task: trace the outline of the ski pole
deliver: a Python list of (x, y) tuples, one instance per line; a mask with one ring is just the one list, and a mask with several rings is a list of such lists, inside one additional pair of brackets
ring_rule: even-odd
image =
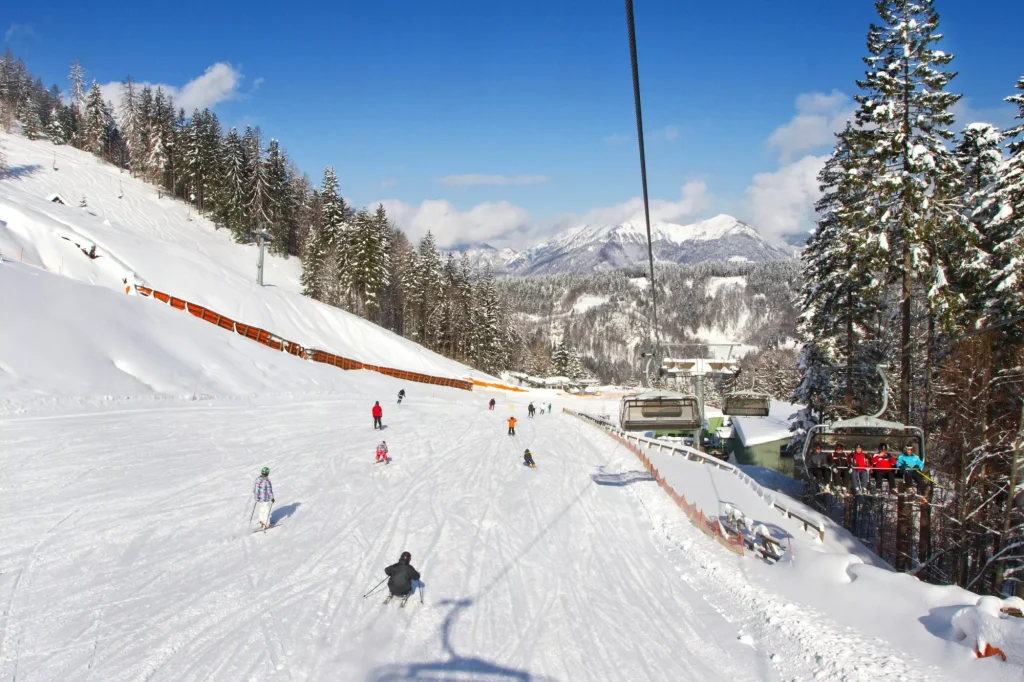
[(424, 602), (424, 592), (425, 586), (422, 580), (420, 581), (421, 606)]
[(255, 508), (257, 504), (257, 501), (254, 500), (254, 503), (252, 511), (250, 516), (250, 520), (249, 523), (251, 524), (252, 519), (253, 519)]
[(362, 596), (365, 598), (377, 590), (388, 578), (386, 577), (383, 579), (368, 592)]

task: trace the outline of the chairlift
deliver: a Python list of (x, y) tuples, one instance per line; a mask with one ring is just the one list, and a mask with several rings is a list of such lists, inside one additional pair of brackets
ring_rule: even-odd
[(637, 394), (624, 396), (620, 404), (620, 427), (626, 431), (692, 431), (701, 427), (703, 421), (698, 398), (694, 395), (678, 392), (654, 389), (649, 389)]
[(742, 389), (727, 393), (724, 397), (722, 411), (724, 415), (731, 416), (766, 417), (770, 414), (771, 395), (755, 391), (756, 374), (752, 372), (751, 388), (747, 390)]
[(832, 454), (837, 445), (841, 445), (846, 453), (852, 452), (857, 444), (861, 445), (864, 452), (869, 454), (879, 451), (882, 444), (886, 444), (890, 453), (898, 456), (908, 444), (912, 446), (923, 463), (925, 460), (925, 442), (923, 430), (918, 427), (897, 422), (880, 419), (887, 407), (888, 383), (882, 367), (878, 366), (877, 370), (883, 382), (883, 403), (881, 408), (875, 415), (854, 417), (849, 419), (815, 425), (808, 432), (803, 446), (802, 457), (806, 474), (811, 478), (808, 462), (809, 458), (819, 444), (825, 454)]

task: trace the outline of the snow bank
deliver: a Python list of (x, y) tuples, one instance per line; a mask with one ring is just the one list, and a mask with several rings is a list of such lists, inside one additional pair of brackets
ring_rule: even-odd
[[(494, 378), (457, 363), (349, 313), (300, 295), (301, 264), (296, 258), (266, 257), (263, 288), (256, 283), (257, 247), (235, 243), (228, 232), (193, 214), (186, 204), (160, 197), (156, 189), (81, 151), (11, 136), (2, 136), (10, 165), (25, 168), (16, 179), (0, 181), (0, 248), (7, 257), (28, 262), (63, 275), (123, 292), (125, 277), (205, 307), (249, 325), (266, 329), (308, 347), (315, 347), (366, 363), (449, 378), (473, 377), (491, 382)], [(85, 195), (88, 208), (50, 202), (48, 198), (56, 192), (75, 201)], [(99, 257), (91, 260), (84, 252), (94, 244)], [(55, 153), (59, 171), (51, 169)]]
[(1020, 616), (1024, 607), (1024, 600), (1014, 597), (1006, 599), (990, 596), (981, 596), (976, 605), (960, 609), (952, 616), (951, 625), (956, 639), (971, 647), (981, 656), (994, 656), (1018, 666), (1024, 666), (1024, 620)]
[(78, 282), (17, 263), (0, 261), (0, 291), (4, 292), (4, 334), (0, 334), (0, 413), (20, 412), (63, 402), (91, 399), (103, 402), (136, 398), (179, 398), (328, 392), (363, 384), (365, 372), (343, 372), (335, 368), (304, 361), (195, 320), (165, 306), (154, 306), (150, 301)]

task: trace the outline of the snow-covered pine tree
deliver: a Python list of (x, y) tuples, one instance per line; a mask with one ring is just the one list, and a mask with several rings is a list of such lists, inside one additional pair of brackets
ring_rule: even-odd
[(139, 92), (129, 75), (122, 83), (121, 94), (120, 124), (121, 134), (128, 152), (129, 166), (134, 176), (134, 167), (131, 162), (141, 150), (139, 112)]
[(336, 173), (332, 165), (325, 169), (320, 195), (321, 209), (320, 228), (330, 250), (328, 272), (335, 278), (326, 294), (328, 301), (335, 305), (339, 305), (343, 303), (347, 294), (347, 275), (344, 271), (348, 259), (347, 242), (351, 212), (339, 193)]
[(247, 128), (245, 139), (248, 151), (248, 171), (249, 187), (247, 192), (249, 201), (250, 231), (257, 236), (265, 232), (270, 222), (270, 216), (273, 211), (273, 198), (271, 194), (269, 175), (266, 161), (263, 157), (262, 136), (260, 127), (253, 129)]
[(236, 129), (232, 128), (226, 137), (223, 145), (224, 167), (224, 175), (221, 192), (220, 210), (224, 222), (231, 230), (237, 240), (244, 240), (248, 227), (248, 212), (247, 189), (249, 185), (247, 150)]
[(429, 348), (436, 348), (440, 333), (441, 318), (439, 314), (441, 307), (443, 292), (443, 268), (432, 231), (428, 231), (420, 241), (415, 260), (414, 287), (412, 305), (415, 322), (415, 339)]
[(2, 144), (0, 144), (0, 178), (5, 177), (9, 173), (9, 168), (4, 151)]
[(332, 251), (327, 239), (326, 232), (321, 228), (320, 221), (315, 221), (311, 227), (305, 246), (303, 255), (301, 281), (303, 294), (317, 300), (327, 302), (331, 292), (330, 276), (332, 260)]
[(989, 290), (991, 272), (989, 263), (996, 248), (1007, 237), (994, 228), (993, 222), (998, 210), (998, 203), (994, 200), (993, 192), (1002, 162), (1002, 136), (999, 130), (987, 123), (967, 123), (954, 151), (963, 174), (963, 204), (965, 216), (976, 232), (980, 249), (987, 257), (980, 267), (955, 269), (951, 271), (950, 289), (965, 297), (962, 325), (969, 326), (983, 314), (991, 296)]
[(876, 174), (870, 180), (877, 217), (870, 225), (877, 233), (874, 239), (891, 253), (885, 279), (900, 286), (900, 367), (899, 411), (902, 422), (911, 422), (911, 391), (915, 353), (913, 307), (915, 284), (921, 284), (928, 293), (928, 308), (932, 314), (943, 314), (945, 277), (942, 267), (954, 245), (962, 245), (961, 256), (969, 250), (969, 230), (960, 207), (960, 170), (947, 144), (954, 136), (949, 127), (954, 123), (951, 108), (961, 96), (945, 91), (955, 73), (945, 70), (954, 57), (933, 47), (941, 38), (933, 0), (880, 0), (875, 4), (882, 24), (872, 24), (868, 34), (867, 70), (864, 79), (857, 82), (861, 92), (854, 97), (859, 106), (856, 116), (862, 134), (867, 136)]
[[(69, 72), (68, 79), (71, 85), (71, 90), (70, 92), (75, 118), (82, 121), (87, 120), (86, 113), (86, 105), (85, 72), (77, 58), (72, 61)], [(70, 141), (76, 146), (81, 146), (76, 136)]]
[(54, 145), (62, 145), (68, 142), (67, 132), (65, 130), (62, 121), (64, 117), (60, 106), (55, 106), (51, 111), (50, 121), (46, 128), (46, 132), (49, 138)]
[(295, 220), (296, 204), (287, 161), (276, 139), (271, 139), (267, 149), (266, 166), (268, 195), (271, 199), (271, 208), (268, 214), (268, 231), (271, 237), (270, 251), (274, 253), (286, 254), (295, 228)]
[(29, 87), (24, 89), (17, 113), (17, 118), (22, 122), (22, 134), (29, 139), (34, 139), (43, 132), (43, 125), (38, 112), (38, 105), (36, 99), (36, 93), (33, 88)]
[(798, 323), (798, 329), (805, 343), (812, 343), (820, 351), (803, 364), (805, 371), (814, 372), (817, 360), (844, 367), (836, 397), (842, 397), (846, 416), (863, 413), (871, 391), (864, 383), (863, 365), (870, 362), (869, 355), (878, 339), (888, 336), (875, 323), (882, 305), (887, 257), (884, 235), (874, 231), (875, 207), (870, 181), (875, 175), (865, 136), (848, 124), (837, 136), (836, 148), (818, 176), (822, 196), (815, 206), (818, 217), (817, 226), (801, 254), (803, 269), (800, 294), (802, 311)]
[(567, 334), (563, 330), (563, 335), (562, 339), (551, 356), (551, 368), (555, 376), (568, 377), (572, 360), (572, 353), (566, 338)]
[(471, 349), (470, 360), (474, 367), (489, 372), (496, 372), (502, 369), (503, 346), (505, 342), (501, 321), (500, 301), (494, 286), (492, 270), (488, 265), (472, 287), (472, 298), (470, 314), (469, 345)]
[(85, 133), (82, 147), (98, 156), (104, 152), (105, 146), (106, 115), (101, 91), (98, 83), (94, 80), (86, 99), (85, 112)]
[(1024, 313), (1024, 75), (1015, 84), (1019, 92), (1006, 98), (1007, 102), (1017, 105), (1020, 110), (1016, 118), (1022, 122), (1004, 132), (1010, 156), (1000, 169), (992, 191), (993, 200), (997, 205), (997, 211), (990, 224), (989, 242), (993, 244), (992, 255), (993, 274), (991, 281), (991, 289), (994, 293), (990, 307), (990, 316), (994, 319), (1004, 319)]

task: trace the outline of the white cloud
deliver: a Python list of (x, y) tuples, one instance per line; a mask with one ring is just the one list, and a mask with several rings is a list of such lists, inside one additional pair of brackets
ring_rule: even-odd
[(799, 95), (796, 100), (797, 113), (789, 122), (773, 131), (768, 141), (768, 146), (778, 148), (780, 164), (789, 164), (800, 154), (825, 145), (830, 146), (834, 144), (833, 136), (845, 126), (846, 121), (853, 119), (854, 109), (853, 104), (848, 96), (836, 89), (829, 93), (808, 93)]
[(466, 211), (460, 211), (446, 200), (425, 200), (416, 207), (395, 199), (381, 201), (389, 217), (415, 242), (431, 230), (441, 248), (460, 244), (481, 242), (528, 229), (531, 221), (529, 211), (505, 201), (482, 203)]
[(35, 37), (35, 32), (31, 25), (25, 24), (14, 23), (4, 32), (4, 42), (8, 44), (20, 39), (27, 39)]
[[(583, 214), (565, 214), (549, 221), (535, 221), (527, 210), (506, 201), (482, 203), (466, 211), (459, 211), (447, 200), (427, 200), (416, 206), (394, 199), (382, 201), (390, 218), (415, 242), (430, 229), (441, 247), (470, 243), (488, 242), (496, 246), (528, 247), (555, 232), (585, 223), (616, 224), (633, 220), (642, 221), (644, 216), (642, 198), (637, 197), (616, 205), (590, 210)], [(695, 181), (682, 186), (679, 200), (674, 201), (655, 199), (651, 201), (651, 222), (690, 221), (709, 206), (710, 200), (705, 182)]]
[(649, 139), (654, 142), (670, 142), (675, 141), (679, 135), (678, 127), (672, 125), (668, 125), (651, 133)]
[(450, 187), (461, 186), (500, 185), (517, 185), (538, 184), (548, 182), (550, 178), (543, 175), (524, 175), (514, 176), (479, 174), (463, 174), (459, 175), (451, 175), (435, 179), (436, 183), (442, 184)]
[(978, 122), (988, 123), (1000, 129), (1005, 129), (1014, 125), (1018, 109), (1010, 104), (1006, 104), (1000, 107), (977, 109), (971, 107), (969, 98), (963, 97), (951, 108), (955, 118), (954, 130), (961, 131), (967, 124)]
[[(650, 199), (650, 217), (652, 222), (685, 222), (691, 220), (710, 206), (710, 198), (704, 181), (691, 181), (682, 186), (679, 199), (675, 201), (656, 199)], [(570, 214), (562, 216), (556, 221), (555, 226), (561, 228), (582, 224), (618, 224), (630, 221), (644, 221), (643, 197), (635, 197), (623, 202), (612, 206), (593, 209), (582, 215)]]
[(626, 143), (635, 139), (634, 135), (629, 135), (618, 133), (604, 136), (603, 140), (606, 144), (617, 145)]
[[(194, 109), (203, 109), (236, 98), (243, 78), (241, 71), (224, 62), (218, 62), (207, 68), (203, 74), (189, 81), (183, 86), (179, 87), (171, 85), (141, 81), (135, 84), (140, 88), (148, 86), (154, 90), (158, 87), (173, 97), (176, 108), (184, 108), (187, 114), (191, 114)], [(111, 82), (100, 85), (104, 98), (114, 103), (115, 111), (120, 111), (121, 99), (121, 82)]]
[(814, 204), (820, 196), (817, 176), (828, 157), (808, 155), (795, 162), (781, 167), (776, 171), (757, 174), (746, 189), (748, 220), (767, 241), (777, 244), (784, 243), (786, 235), (807, 231), (811, 228), (815, 218)]

